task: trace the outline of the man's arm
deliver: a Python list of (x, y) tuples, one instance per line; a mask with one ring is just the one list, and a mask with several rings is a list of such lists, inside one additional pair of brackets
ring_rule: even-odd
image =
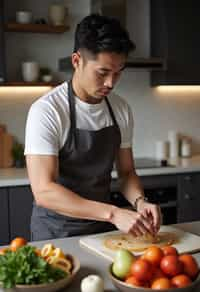
[(69, 189), (66, 188), (56, 182), (58, 175), (58, 160), (57, 156), (47, 155), (27, 155), (26, 158), (27, 168), (33, 194), (37, 205), (46, 208), (50, 209), (62, 215), (80, 218), (97, 220), (102, 221), (106, 221), (110, 222), (114, 206), (90, 200), (83, 198)]
[(139, 212), (152, 223), (152, 232), (155, 233), (159, 230), (161, 222), (161, 214), (159, 206), (145, 202), (144, 197), (144, 191), (140, 180), (135, 170), (134, 161), (132, 152), (132, 148), (120, 148), (116, 163), (117, 168), (119, 176), (122, 181), (122, 193), (130, 203), (134, 206), (137, 201), (137, 211)]
[(27, 155), (26, 158), (28, 173), (36, 204), (42, 207), (50, 209), (60, 214), (73, 217), (96, 220), (109, 222), (115, 225), (120, 230), (126, 233), (130, 232), (134, 235), (141, 235), (150, 230), (150, 225), (143, 215), (132, 211), (119, 208), (115, 206), (83, 198), (69, 189), (55, 182), (58, 176), (58, 159), (56, 156), (48, 155)]

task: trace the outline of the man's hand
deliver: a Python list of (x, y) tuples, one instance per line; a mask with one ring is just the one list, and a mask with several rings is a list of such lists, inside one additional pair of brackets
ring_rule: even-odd
[(139, 212), (135, 212), (130, 210), (119, 208), (116, 207), (113, 212), (113, 217), (112, 215), (111, 223), (115, 225), (119, 230), (125, 233), (131, 233), (135, 236), (141, 236), (147, 233), (151, 233), (153, 236), (154, 232), (154, 231), (152, 227), (152, 222), (148, 220), (150, 219)]
[(158, 205), (152, 204), (143, 200), (139, 200), (137, 206), (137, 211), (150, 223), (153, 229), (154, 234), (156, 234), (159, 230), (162, 221), (162, 217), (160, 208)]

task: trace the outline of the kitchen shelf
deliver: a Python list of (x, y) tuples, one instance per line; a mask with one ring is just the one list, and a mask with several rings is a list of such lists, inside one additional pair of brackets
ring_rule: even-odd
[(29, 24), (11, 23), (6, 23), (4, 26), (4, 30), (8, 32), (18, 32), (37, 33), (63, 33), (70, 29), (68, 28), (70, 27), (62, 25), (56, 26), (55, 26), (47, 24)]
[(10, 82), (0, 83), (0, 86), (20, 86), (18, 87), (23, 86), (21, 87), (26, 86), (50, 86), (54, 87), (62, 83), (62, 81), (54, 82), (32, 82), (16, 81), (12, 81)]

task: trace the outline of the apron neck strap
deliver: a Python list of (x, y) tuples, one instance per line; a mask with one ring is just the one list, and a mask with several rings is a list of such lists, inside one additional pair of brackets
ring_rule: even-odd
[(69, 83), (69, 100), (70, 116), (71, 126), (72, 130), (75, 130), (76, 128), (76, 117), (75, 102), (74, 93), (72, 85), (72, 80), (70, 80)]
[(113, 121), (114, 125), (118, 127), (118, 123), (117, 122), (113, 111), (109, 101), (107, 97), (105, 97), (105, 100), (109, 110), (111, 117)]

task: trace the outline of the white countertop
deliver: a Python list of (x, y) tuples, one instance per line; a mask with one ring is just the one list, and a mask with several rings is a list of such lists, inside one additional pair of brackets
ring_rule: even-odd
[[(143, 168), (137, 169), (136, 170), (138, 175), (141, 176), (161, 175), (176, 174), (195, 172), (200, 172), (200, 155), (196, 155), (190, 158), (185, 158), (171, 159), (167, 162), (171, 165), (173, 165), (174, 166), (166, 167), (147, 168), (141, 169)], [(112, 172), (112, 177), (115, 178), (117, 178), (117, 172), (115, 171)]]
[[(175, 166), (173, 167), (165, 167), (155, 168), (137, 169), (137, 174), (140, 176), (162, 175), (172, 174), (185, 173), (196, 172), (200, 172), (200, 155), (196, 155), (191, 158), (180, 158), (176, 160), (170, 160), (169, 163)], [(19, 169), (21, 168), (8, 168), (6, 169), (0, 169), (0, 187), (12, 186), (29, 185), (30, 183), (28, 178), (27, 171), (25, 168)], [(113, 178), (117, 178), (117, 172), (113, 170), (112, 175)]]
[(7, 168), (5, 169), (0, 169), (0, 187), (12, 186), (29, 185), (30, 183), (28, 178), (27, 171), (25, 168)]

